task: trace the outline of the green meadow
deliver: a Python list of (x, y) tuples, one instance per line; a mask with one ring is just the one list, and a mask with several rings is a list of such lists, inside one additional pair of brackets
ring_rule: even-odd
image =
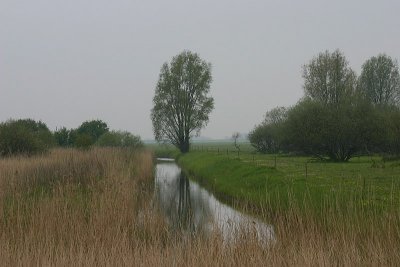
[(326, 162), (313, 159), (309, 157), (281, 155), (267, 155), (257, 154), (250, 151), (240, 152), (238, 157), (237, 152), (229, 151), (208, 147), (202, 151), (195, 151), (178, 156), (178, 162), (191, 177), (199, 181), (223, 200), (232, 202), (243, 203), (251, 207), (276, 212), (289, 209), (294, 206), (300, 210), (317, 215), (321, 215), (331, 210), (339, 210), (344, 213), (365, 212), (383, 212), (398, 208), (400, 203), (400, 160), (384, 161), (380, 156), (366, 156), (356, 157), (346, 163)]

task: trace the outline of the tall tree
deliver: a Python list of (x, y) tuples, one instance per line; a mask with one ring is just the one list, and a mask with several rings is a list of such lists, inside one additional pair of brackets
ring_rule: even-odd
[(318, 101), (324, 104), (332, 104), (334, 105), (345, 101), (349, 95), (353, 95), (355, 91), (357, 81), (355, 72), (348, 66), (348, 62), (342, 52), (337, 50), (332, 53), (328, 51), (321, 53), (307, 64), (303, 68), (304, 88), (306, 96), (313, 100)]
[(198, 135), (200, 131), (208, 122), (210, 113), (215, 105), (212, 97), (208, 96), (212, 79), (211, 72), (211, 64), (206, 62), (200, 58), (198, 54), (189, 51), (185, 51), (172, 58), (170, 64), (164, 63), (161, 69), (153, 100), (154, 106), (151, 112), (154, 134), (157, 141), (168, 141), (177, 147), (184, 153), (189, 151), (190, 139), (193, 135)]
[(400, 82), (399, 67), (396, 61), (391, 58), (391, 57), (384, 54), (379, 55), (371, 58), (364, 63), (362, 67), (362, 71), (359, 80), (359, 87), (363, 95), (371, 102), (378, 105), (388, 105), (399, 104), (400, 100)]

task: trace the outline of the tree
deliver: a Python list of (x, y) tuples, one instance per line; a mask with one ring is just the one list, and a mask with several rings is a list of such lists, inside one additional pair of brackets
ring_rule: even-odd
[(134, 135), (126, 131), (111, 131), (106, 133), (101, 136), (100, 137), (96, 143), (96, 145), (106, 147), (125, 147), (138, 148), (143, 146), (143, 144), (139, 136)]
[(84, 141), (85, 145), (85, 147), (88, 142), (88, 140), (87, 136), (89, 136), (91, 140), (90, 143), (93, 144), (98, 140), (100, 136), (109, 131), (108, 125), (104, 122), (101, 120), (92, 120), (90, 121), (86, 121), (81, 124), (76, 130), (76, 134), (79, 135), (88, 135), (85, 137), (80, 138)]
[(282, 107), (277, 107), (267, 112), (266, 111), (264, 122), (266, 124), (280, 124), (285, 122), (287, 118), (288, 108), (284, 107), (280, 106)]
[(381, 105), (388, 105), (399, 104), (400, 100), (400, 82), (399, 67), (396, 61), (384, 54), (379, 55), (371, 58), (363, 64), (361, 74), (359, 78), (359, 87), (362, 94), (370, 101), (374, 104)]
[(62, 127), (54, 132), (54, 136), (58, 145), (62, 147), (67, 147), (71, 145), (72, 145), (70, 135), (71, 131), (66, 128), (67, 127)]
[(354, 154), (372, 147), (379, 138), (381, 128), (379, 126), (380, 119), (370, 103), (363, 101), (350, 104), (346, 103), (342, 103), (338, 105), (325, 105), (319, 102), (308, 99), (305, 99), (292, 108), (288, 115), (288, 120), (286, 124), (285, 131), (292, 148), (315, 156), (319, 158), (323, 158), (327, 157), (334, 161), (348, 161)]
[(380, 121), (380, 132), (379, 139), (377, 140), (376, 145), (374, 152), (384, 152), (393, 155), (400, 156), (400, 107), (387, 105), (388, 106), (381, 106), (377, 109), (380, 115), (381, 120)]
[(354, 94), (356, 87), (356, 73), (349, 67), (346, 59), (342, 52), (337, 50), (332, 53), (328, 51), (321, 53), (310, 61), (307, 65), (303, 66), (303, 74), (305, 95), (313, 100), (318, 101), (324, 104), (337, 104), (346, 100), (349, 96)]
[(234, 146), (239, 152), (240, 150), (240, 146), (238, 142), (239, 137), (240, 139), (240, 134), (239, 132), (235, 132), (232, 134), (232, 138), (234, 142)]
[(249, 134), (249, 140), (252, 145), (258, 152), (263, 153), (277, 153), (281, 148), (284, 137), (283, 126), (287, 119), (288, 109), (284, 107), (277, 107), (267, 112), (266, 112), (264, 121), (260, 124), (256, 126)]
[(161, 69), (153, 100), (154, 105), (151, 112), (154, 134), (157, 141), (168, 141), (177, 147), (184, 153), (189, 151), (190, 140), (194, 135), (198, 135), (201, 129), (206, 126), (209, 120), (209, 115), (215, 105), (212, 97), (208, 96), (212, 79), (211, 72), (211, 65), (200, 58), (198, 54), (188, 51), (184, 51), (173, 58), (170, 64), (164, 63)]
[(273, 125), (262, 123), (262, 124), (255, 126), (255, 127), (249, 134), (249, 140), (252, 146), (259, 152), (264, 154), (267, 153), (274, 153), (278, 152), (279, 146), (276, 140), (275, 130)]
[(44, 152), (54, 145), (55, 141), (52, 134), (46, 125), (40, 121), (37, 122), (31, 119), (21, 119), (19, 120), (9, 120), (0, 124), (0, 155), (7, 156), (18, 154), (23, 154), (32, 155), (32, 154)]

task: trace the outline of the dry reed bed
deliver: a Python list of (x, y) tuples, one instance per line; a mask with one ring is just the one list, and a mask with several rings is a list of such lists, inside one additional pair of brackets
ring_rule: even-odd
[[(400, 247), (398, 210), (381, 218), (360, 218), (359, 222), (346, 224), (334, 211), (327, 224), (322, 224), (309, 216), (293, 211), (273, 218), (277, 242), (264, 248), (252, 236), (245, 236), (233, 245), (224, 243), (217, 232), (209, 238), (178, 233), (169, 229), (153, 201), (153, 164), (152, 155), (146, 151), (135, 152), (112, 149), (97, 149), (92, 151), (56, 150), (47, 155), (28, 158), (19, 157), (0, 160), (0, 265), (9, 266), (27, 265), (56, 266), (225, 266), (294, 265), (298, 266), (361, 265), (398, 265), (400, 261), (397, 251)], [(365, 221), (362, 227), (360, 221)]]

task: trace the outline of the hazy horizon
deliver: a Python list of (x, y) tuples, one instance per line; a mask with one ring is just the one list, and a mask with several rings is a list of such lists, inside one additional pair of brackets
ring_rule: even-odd
[(139, 135), (144, 139), (153, 139), (150, 115), (155, 87), (162, 64), (184, 50), (190, 50), (199, 54), (201, 58), (212, 64), (213, 81), (210, 92), (215, 101), (215, 109), (211, 114), (209, 123), (200, 135), (218, 139), (230, 136), (234, 132), (246, 133), (262, 120), (266, 111), (277, 106), (289, 106), (295, 104), (303, 94), (301, 72), (301, 66), (322, 51), (339, 49), (343, 51), (353, 69), (359, 74), (362, 65), (367, 59), (380, 53), (385, 53), (396, 59), (400, 60), (400, 19), (398, 15), (400, 2), (396, 1), (280, 1), (203, 1), (199, 2), (173, 1), (60, 1), (43, 0), (35, 1), (20, 1), (2, 0), (0, 6), (0, 122), (12, 118), (31, 118), (44, 121), (53, 131), (56, 127), (76, 128), (84, 121), (92, 119), (105, 120), (111, 129), (127, 130)]

